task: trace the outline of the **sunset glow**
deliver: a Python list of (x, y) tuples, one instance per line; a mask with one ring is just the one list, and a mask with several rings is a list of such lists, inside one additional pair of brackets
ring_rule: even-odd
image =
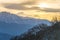
[(45, 8), (49, 7), (47, 3), (41, 3), (37, 5), (39, 6), (37, 7), (43, 8)]
[(29, 0), (0, 0), (0, 3), (22, 3), (27, 1)]

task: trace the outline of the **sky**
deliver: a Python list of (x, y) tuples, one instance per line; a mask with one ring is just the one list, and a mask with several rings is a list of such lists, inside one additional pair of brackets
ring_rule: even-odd
[(0, 0), (0, 3), (22, 3), (30, 1), (36, 1), (34, 0)]
[[(12, 0), (12, 1), (11, 0), (0, 0), (0, 3), (3, 4), (3, 7), (8, 9), (14, 9), (14, 10), (39, 10), (44, 8), (50, 8), (47, 10), (50, 11), (51, 9), (54, 9), (55, 12), (55, 9), (59, 9), (57, 11), (59, 10), (60, 11), (60, 0)], [(7, 3), (6, 5), (5, 3)], [(4, 4), (3, 4), (4, 3)], [(10, 3), (10, 4), (9, 4)], [(8, 4), (8, 5), (7, 5)]]
[[(42, 16), (41, 18), (47, 18), (44, 16), (43, 15), (48, 14), (48, 11), (49, 13), (54, 12), (55, 14), (56, 12), (60, 12), (60, 9), (59, 8), (60, 8), (60, 0), (47, 0), (47, 1), (46, 0), (0, 0), (0, 2), (3, 5), (3, 7), (0, 6), (0, 11), (7, 11), (19, 15), (19, 16), (24, 16), (24, 17), (33, 17), (34, 18), (35, 17), (35, 18), (40, 18), (40, 16)], [(46, 8), (46, 7), (50, 9), (47, 9), (47, 10), (42, 10), (45, 11), (45, 12), (40, 11), (41, 9), (40, 8)], [(20, 12), (23, 12), (23, 14), (20, 14)], [(55, 7), (57, 10), (54, 9)], [(42, 15), (40, 15), (40, 12)], [(50, 19), (50, 16), (49, 16), (49, 19)], [(5, 3), (7, 3), (6, 5)], [(3, 4), (4, 3), (4, 4)], [(10, 4), (9, 4), (10, 3)], [(20, 15), (19, 14), (20, 14)], [(50, 15), (50, 14), (49, 14)], [(53, 15), (53, 14), (52, 15)], [(37, 16), (36, 16), (37, 15)]]
[(27, 4), (30, 2), (33, 4), (33, 3), (38, 5), (40, 7), (41, 5), (41, 7), (54, 8), (58, 8), (56, 9), (60, 8), (60, 0), (11, 0), (13, 1), (9, 0), (0, 0), (0, 3), (12, 3), (17, 4), (29, 2)]
[(28, 0), (0, 0), (0, 3), (21, 3), (26, 1)]

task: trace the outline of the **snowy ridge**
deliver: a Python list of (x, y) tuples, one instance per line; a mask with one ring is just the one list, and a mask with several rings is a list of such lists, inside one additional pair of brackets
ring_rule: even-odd
[(2, 21), (8, 23), (18, 23), (20, 18), (17, 16), (13, 14), (11, 14), (8, 12), (0, 12), (0, 19), (1, 17), (0, 21)]
[[(28, 24), (37, 22), (36, 23), (38, 22), (38, 23), (49, 23), (49, 21), (48, 20), (42, 20), (42, 19), (33, 19), (33, 18), (28, 18), (28, 17), (26, 17), (25, 18), (20, 16), (20, 17), (14, 14), (12, 14), (8, 12), (0, 12), (0, 21), (6, 22), (6, 23), (18, 23), (18, 24), (22, 24), (25, 23), (25, 24), (28, 23)], [(29, 22), (29, 23), (28, 23)], [(48, 25), (49, 25), (49, 24)]]
[(1, 31), (0, 32), (5, 33), (7, 33), (13, 35), (19, 35), (25, 32), (29, 29), (33, 28), (35, 25), (42, 24), (43, 23), (44, 24), (48, 24), (46, 25), (51, 26), (53, 24), (47, 20), (38, 19), (30, 18), (26, 17), (26, 18), (12, 14), (11, 14), (8, 12), (0, 12), (0, 29)]

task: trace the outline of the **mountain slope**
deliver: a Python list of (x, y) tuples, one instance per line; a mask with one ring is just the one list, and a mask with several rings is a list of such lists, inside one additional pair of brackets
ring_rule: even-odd
[(60, 22), (57, 21), (56, 23), (49, 27), (45, 24), (41, 24), (34, 27), (30, 29), (26, 32), (18, 36), (16, 36), (13, 38), (10, 39), (13, 40), (60, 40)]
[(0, 34), (0, 40), (10, 40), (12, 36), (12, 35), (1, 33)]
[(51, 24), (52, 23), (47, 20), (36, 19), (25, 17), (18, 16), (13, 14), (11, 14), (8, 12), (0, 12), (0, 32), (5, 33), (7, 33), (13, 35), (19, 35), (23, 33), (29, 29), (36, 25), (41, 24), (43, 23), (48, 25), (49, 27)]

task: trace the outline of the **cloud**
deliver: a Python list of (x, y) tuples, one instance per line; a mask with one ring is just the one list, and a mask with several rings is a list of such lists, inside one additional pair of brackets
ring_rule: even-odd
[(32, 0), (28, 1), (20, 4), (25, 5), (31, 5), (35, 4), (40, 0)]
[(44, 8), (46, 9), (41, 9), (42, 11), (49, 12), (60, 12), (60, 9), (56, 9), (50, 8)]
[[(31, 5), (35, 5), (37, 0), (27, 0), (23, 1), (24, 0), (20, 1), (22, 3), (15, 4), (17, 3), (13, 3), (5, 4), (7, 3), (2, 4), (5, 8), (10, 9), (21, 10), (38, 10), (39, 8), (35, 6), (33, 6)], [(28, 6), (31, 6), (31, 7), (30, 9)], [(26, 5), (27, 5), (27, 6), (26, 6)]]
[(31, 5), (35, 3), (33, 2), (28, 2), (24, 3), (21, 3), (21, 5)]
[(12, 9), (19, 10), (23, 10), (24, 8), (24, 10), (27, 9), (27, 8), (22, 5), (18, 4), (11, 4), (3, 6), (8, 9)]
[(34, 6), (33, 6), (30, 8), (23, 6), (25, 5), (15, 4), (11, 4), (3, 7), (6, 7), (4, 8), (10, 9), (21, 10), (35, 10), (39, 11), (42, 10), (40, 11), (51, 12), (60, 12), (60, 9), (58, 9), (48, 8), (42, 9), (38, 7)]
[[(40, 11), (51, 12), (60, 12), (60, 9), (46, 8), (42, 9), (36, 6), (32, 6), (31, 4), (33, 3), (29, 2), (31, 3), (26, 2), (28, 3), (15, 4), (4, 4), (4, 7), (8, 9), (12, 9), (19, 10), (35, 10), (39, 11), (42, 10)], [(26, 6), (23, 5), (28, 5), (29, 6), (30, 4), (31, 7), (30, 8)]]
[[(11, 3), (13, 4), (3, 4), (4, 7), (8, 9), (12, 9), (19, 10), (36, 10), (40, 11), (41, 10), (47, 12), (60, 12), (60, 9), (47, 8), (43, 9), (40, 8), (36, 6), (32, 6), (33, 5), (34, 5), (39, 1), (41, 0), (27, 0), (23, 1), (24, 0), (20, 1), (22, 3), (16, 4)], [(31, 6), (30, 9), (28, 6)], [(27, 5), (27, 6), (26, 6), (26, 5)]]
[(31, 0), (0, 0), (0, 3), (22, 3), (30, 1)]
[[(29, 3), (29, 5), (26, 3), (25, 4), (23, 3), (21, 4), (4, 4), (4, 7), (8, 9), (12, 9), (19, 10), (38, 10), (39, 8), (35, 6), (33, 6)], [(28, 6), (31, 6), (30, 9)], [(26, 4), (27, 6), (25, 6)]]

